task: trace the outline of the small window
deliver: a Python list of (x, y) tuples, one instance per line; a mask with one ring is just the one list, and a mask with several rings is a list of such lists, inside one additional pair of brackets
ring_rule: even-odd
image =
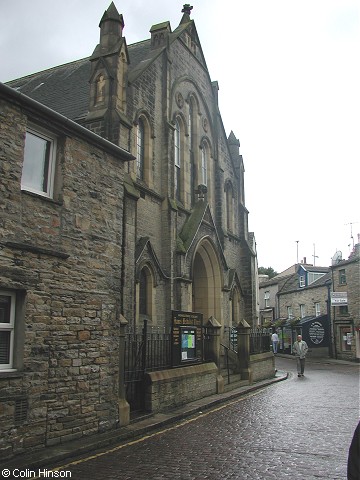
[(292, 319), (293, 317), (292, 307), (287, 307), (287, 313), (288, 319)]
[(301, 287), (305, 287), (305, 276), (303, 275), (301, 275), (299, 281), (299, 286)]
[(265, 291), (264, 297), (265, 307), (269, 307), (270, 303), (270, 291)]
[(303, 318), (306, 316), (306, 308), (305, 304), (300, 304), (300, 317)]
[(30, 129), (26, 133), (23, 165), (21, 183), (21, 189), (27, 191), (49, 197), (53, 196), (53, 189), (55, 168), (56, 148), (56, 139), (48, 134)]
[(315, 314), (316, 316), (320, 316), (321, 314), (321, 309), (320, 304), (321, 303), (317, 302), (315, 304)]
[(14, 332), (15, 324), (15, 294), (3, 292), (0, 291), (0, 369), (12, 369), (13, 367)]
[(339, 284), (341, 285), (346, 284), (346, 273), (345, 269), (341, 269), (343, 270), (339, 270)]

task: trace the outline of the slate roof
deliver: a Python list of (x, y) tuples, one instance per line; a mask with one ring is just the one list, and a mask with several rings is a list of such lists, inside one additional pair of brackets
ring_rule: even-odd
[[(76, 121), (84, 117), (88, 111), (88, 107), (90, 91), (90, 86), (89, 81), (91, 73), (91, 67), (90, 56), (82, 59), (55, 67), (18, 79), (7, 82), (7, 85), (43, 104), (69, 118)], [(141, 66), (145, 59), (150, 58), (159, 53), (155, 50), (150, 52), (150, 39), (129, 46), (128, 49), (130, 59), (129, 72), (129, 76), (137, 70)]]
[[(74, 121), (79, 121), (87, 115), (90, 95), (90, 87), (91, 63), (89, 57), (55, 67), (17, 79), (5, 83), (7, 85)], [(165, 47), (151, 48), (151, 38), (128, 46), (129, 61), (128, 72), (128, 78), (130, 82), (135, 80), (161, 53)], [(189, 22), (193, 23), (188, 15), (184, 15), (180, 24), (170, 35), (170, 43), (174, 42), (188, 26)], [(93, 52), (96, 52), (98, 45)]]
[(7, 82), (7, 85), (54, 110), (68, 118), (75, 120), (84, 116), (88, 110), (89, 95), (90, 87), (89, 82), (91, 65), (88, 57), (87, 58), (42, 71), (13, 81)]

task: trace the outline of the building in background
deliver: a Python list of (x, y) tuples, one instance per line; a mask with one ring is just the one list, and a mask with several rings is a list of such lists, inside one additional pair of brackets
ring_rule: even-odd
[(329, 268), (314, 266), (306, 263), (304, 258), (304, 263), (296, 264), (273, 278), (260, 284), (260, 299), (262, 299), (261, 311), (262, 324), (276, 330), (280, 339), (279, 350), (285, 353), (291, 353), (292, 345), (296, 338), (297, 334), (301, 332), (311, 351), (312, 355), (325, 356), (329, 355), (330, 341), (330, 327), (327, 306), (328, 293), (327, 282), (330, 277)]
[(304, 263), (296, 264), (273, 278), (261, 281), (259, 285), (260, 317), (261, 324), (277, 330), (281, 337), (280, 350), (287, 353), (291, 353), (291, 345), (295, 340), (297, 333), (301, 332), (311, 348), (310, 354), (329, 356), (340, 359), (360, 361), (360, 340), (359, 336), (360, 326), (360, 306), (359, 302), (360, 282), (359, 248), (360, 242), (354, 245), (349, 258), (343, 260), (341, 252), (336, 252), (331, 267), (320, 267)]
[(360, 360), (360, 259), (360, 237), (358, 234), (358, 242), (354, 245), (353, 250), (348, 258), (343, 260), (341, 254), (337, 253), (333, 259), (333, 263), (331, 267), (331, 289), (330, 294), (331, 312), (331, 316), (334, 332), (334, 348), (336, 357), (345, 360)]

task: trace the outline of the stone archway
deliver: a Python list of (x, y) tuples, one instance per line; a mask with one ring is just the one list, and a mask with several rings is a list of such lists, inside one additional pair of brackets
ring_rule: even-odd
[(193, 261), (192, 272), (193, 283), (192, 288), (192, 307), (193, 311), (203, 313), (203, 318), (205, 324), (212, 315), (223, 325), (221, 302), (222, 279), (218, 257), (215, 249), (209, 238), (204, 238), (199, 244), (196, 250)]

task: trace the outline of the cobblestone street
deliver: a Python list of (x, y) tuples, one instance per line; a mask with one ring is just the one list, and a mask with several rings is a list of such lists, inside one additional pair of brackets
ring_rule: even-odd
[(359, 371), (357, 365), (320, 363), (307, 361), (305, 377), (298, 379), (294, 359), (276, 358), (276, 369), (290, 372), (289, 378), (266, 388), (238, 398), (227, 403), (142, 438), (134, 440), (76, 459), (64, 461), (58, 474), (80, 480), (92, 478), (111, 479), (214, 479), (298, 479), (346, 479), (346, 466), (348, 449), (359, 415)]

